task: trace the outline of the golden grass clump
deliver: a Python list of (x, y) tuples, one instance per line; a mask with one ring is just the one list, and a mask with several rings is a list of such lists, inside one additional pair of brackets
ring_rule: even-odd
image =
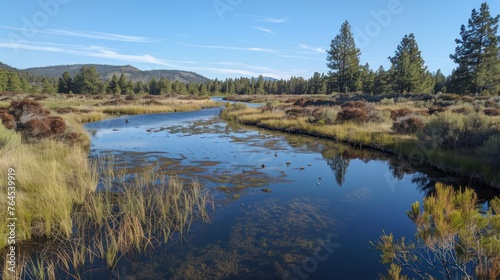
[[(18, 241), (38, 237), (71, 236), (72, 230), (71, 210), (75, 203), (82, 203), (86, 195), (95, 188), (97, 181), (95, 170), (88, 164), (86, 152), (82, 148), (50, 140), (46, 140), (33, 144), (23, 144), (20, 135), (0, 125), (0, 158), (0, 170), (6, 170), (13, 167), (16, 171), (16, 215), (18, 219), (16, 228)], [(7, 193), (3, 191), (0, 195), (0, 206), (7, 210)], [(0, 232), (0, 244), (6, 245), (7, 228), (1, 227)], [(0, 182), (7, 182), (6, 172), (0, 172)], [(1, 215), (0, 222), (6, 224), (6, 215)]]

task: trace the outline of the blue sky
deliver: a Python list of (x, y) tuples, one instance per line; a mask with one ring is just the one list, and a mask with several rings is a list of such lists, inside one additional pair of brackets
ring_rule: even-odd
[[(354, 0), (346, 1), (328, 0), (293, 1), (271, 0), (215, 0), (153, 1), (37, 0), (4, 1), (0, 14), (0, 61), (18, 68), (23, 68), (64, 64), (91, 63), (121, 65), (130, 64), (144, 70), (157, 69), (177, 69), (197, 72), (210, 78), (220, 78), (263, 75), (278, 78), (288, 78), (292, 76), (310, 77), (315, 72), (327, 72), (325, 51), (345, 20), (350, 21), (356, 41), (362, 52), (361, 63), (369, 63), (373, 70), (382, 65), (387, 69), (390, 65), (388, 60), (405, 34), (414, 33), (429, 71), (440, 69), (448, 75), (455, 66), (449, 57), (456, 47), (454, 39), (458, 38), (460, 25), (466, 23), (473, 8), (479, 9), (482, 0)], [(500, 1), (488, 1), (493, 15), (500, 14)]]

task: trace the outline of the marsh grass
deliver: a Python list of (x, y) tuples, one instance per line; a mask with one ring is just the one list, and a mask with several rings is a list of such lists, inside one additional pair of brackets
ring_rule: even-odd
[(82, 240), (80, 246), (89, 252), (94, 252), (98, 258), (104, 260), (108, 268), (113, 268), (122, 256), (130, 252), (145, 252), (157, 243), (166, 242), (172, 238), (174, 233), (182, 238), (186, 235), (194, 221), (200, 220), (204, 222), (210, 222), (210, 213), (208, 206), (214, 207), (210, 194), (197, 182), (186, 182), (174, 176), (166, 177), (158, 173), (156, 168), (150, 168), (139, 174), (135, 174), (131, 177), (122, 169), (116, 172), (108, 160), (105, 173), (102, 180), (103, 190), (89, 194), (85, 203), (77, 207), (75, 211), (75, 222), (77, 229), (77, 240)]
[[(272, 110), (249, 108), (239, 104), (226, 106), (220, 114), (221, 118), (234, 122), (261, 127), (268, 129), (327, 138), (348, 143), (356, 146), (373, 148), (406, 157), (416, 162), (429, 164), (442, 170), (473, 177), (482, 180), (486, 183), (498, 186), (500, 182), (500, 175), (498, 175), (498, 144), (492, 140), (485, 141), (500, 131), (500, 117), (485, 116), (481, 111), (481, 107), (474, 107), (469, 104), (455, 105), (449, 110), (454, 110), (458, 113), (449, 112), (437, 113), (430, 116), (427, 110), (418, 109), (409, 109), (415, 102), (410, 101), (399, 103), (389, 103), (377, 106), (375, 111), (381, 113), (373, 121), (337, 120), (332, 123), (317, 121), (311, 122), (312, 118), (317, 119), (313, 112), (326, 110), (330, 107), (309, 107), (302, 109), (298, 115), (285, 115)], [(421, 122), (407, 130), (401, 131), (395, 130), (394, 122), (402, 121), (406, 117), (418, 118)], [(293, 111), (296, 106), (290, 105), (289, 112)], [(287, 111), (287, 107), (280, 107), (282, 111)], [(401, 118), (397, 116), (404, 113)]]
[[(88, 165), (86, 153), (82, 148), (65, 144), (60, 142), (49, 140), (34, 144), (23, 144), (20, 135), (0, 125), (0, 138), (4, 145), (0, 150), (0, 170), (0, 182), (7, 182), (7, 168), (14, 168), (16, 172), (16, 195), (17, 239), (22, 240), (44, 237), (63, 236), (69, 237), (72, 232), (71, 210), (74, 203), (82, 203), (87, 193), (93, 190), (97, 182), (97, 178), (92, 166)], [(1, 192), (0, 197), (0, 207), (7, 210), (7, 192)], [(0, 227), (0, 244), (6, 245), (7, 228)], [(6, 224), (6, 214), (0, 216), (0, 222)]]
[(127, 115), (143, 114), (177, 112), (184, 112), (195, 111), (220, 106), (220, 104), (210, 100), (187, 100), (172, 98), (166, 98), (153, 104), (148, 104), (143, 101), (145, 100), (134, 100), (132, 104), (109, 106), (99, 106), (94, 108), (96, 111), (112, 115), (129, 114)]
[[(211, 213), (214, 209), (214, 203), (209, 193), (198, 182), (183, 180), (173, 176), (167, 177), (159, 173), (157, 167), (144, 169), (141, 173), (132, 175), (124, 169), (116, 169), (112, 158), (99, 159), (99, 179), (100, 190), (87, 193), (82, 201), (64, 204), (51, 201), (65, 218), (70, 218), (66, 222), (63, 234), (51, 232), (53, 238), (39, 251), (35, 251), (32, 255), (24, 257), (18, 268), (19, 278), (44, 279), (59, 279), (61, 276), (79, 278), (83, 268), (105, 269), (101, 266), (93, 267), (94, 262), (103, 263), (106, 269), (113, 269), (126, 254), (147, 253), (157, 246), (174, 238), (185, 240), (194, 221), (210, 222)], [(70, 208), (62, 211), (66, 207)]]
[[(167, 177), (157, 174), (159, 167), (146, 168), (139, 173), (131, 173), (114, 165), (112, 161), (89, 162), (87, 155), (90, 140), (81, 123), (103, 119), (107, 116), (93, 107), (93, 101), (56, 96), (48, 98), (51, 108), (64, 108), (69, 105), (86, 107), (76, 113), (62, 114), (67, 128), (64, 133), (80, 135), (81, 139), (71, 144), (52, 138), (29, 144), (24, 142), (21, 135), (0, 125), (0, 182), (7, 182), (7, 169), (13, 167), (16, 171), (16, 237), (19, 244), (27, 240), (49, 242), (40, 248), (28, 250), (27, 255), (19, 256), (16, 273), (12, 274), (6, 271), (5, 260), (1, 274), (6, 279), (43, 279), (78, 278), (82, 268), (93, 267), (95, 260), (109, 268), (114, 267), (122, 257), (131, 252), (143, 253), (157, 244), (175, 238), (185, 238), (193, 222), (199, 220), (208, 223), (210, 219), (208, 207), (213, 205), (210, 195), (199, 183), (184, 181), (173, 176)], [(174, 109), (180, 111), (197, 110), (215, 106), (215, 102), (201, 101), (191, 104), (188, 99)], [(0, 247), (7, 245), (8, 227), (0, 227)], [(0, 192), (0, 208), (7, 209), (7, 192)], [(7, 224), (7, 212), (0, 216), (0, 223)], [(23, 96), (14, 96), (12, 100), (22, 100)], [(98, 185), (103, 186), (103, 190), (95, 191)]]

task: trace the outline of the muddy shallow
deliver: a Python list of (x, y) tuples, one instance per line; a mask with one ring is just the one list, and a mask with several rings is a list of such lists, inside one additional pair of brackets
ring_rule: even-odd
[(432, 191), (433, 182), (438, 178), (457, 185), (468, 185), (458, 178), (449, 178), (431, 169), (415, 169), (403, 161), (377, 152), (356, 149), (330, 141), (266, 131), (227, 123), (217, 118), (220, 109), (210, 109), (197, 112), (132, 116), (125, 123), (125, 117), (89, 124), (85, 127), (92, 132), (91, 157), (113, 154), (117, 165), (128, 169), (132, 173), (154, 164), (160, 166), (158, 172), (198, 180), (210, 189), (215, 198), (216, 210), (211, 224), (197, 224), (185, 240), (177, 240), (159, 247), (148, 255), (132, 256), (122, 259), (114, 271), (101, 271), (87, 274), (92, 278), (128, 277), (134, 279), (373, 279), (388, 268), (379, 263), (379, 253), (371, 249), (368, 241), (377, 239), (383, 230), (394, 233), (396, 237), (413, 237), (415, 229), (405, 213), (412, 203)]

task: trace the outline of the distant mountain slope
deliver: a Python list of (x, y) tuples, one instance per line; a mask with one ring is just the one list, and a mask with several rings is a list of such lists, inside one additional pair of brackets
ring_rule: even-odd
[(9, 65), (5, 64), (1, 62), (0, 63), (0, 68), (7, 69), (5, 70), (12, 71), (17, 71), (19, 70)]
[[(141, 81), (149, 81), (152, 77), (159, 79), (163, 77), (172, 81), (176, 81), (177, 80), (184, 83), (202, 83), (210, 80), (209, 79), (199, 74), (192, 72), (177, 70), (155, 70), (143, 71), (131, 65), (118, 66), (94, 64), (85, 64), (88, 66), (94, 66), (103, 79), (111, 79), (114, 73), (119, 77), (123, 73), (134, 82)], [(64, 72), (69, 72), (73, 78), (84, 64), (76, 64), (72, 65), (61, 65), (41, 67), (23, 69), (26, 71), (33, 74), (53, 78), (58, 78), (62, 76)]]

